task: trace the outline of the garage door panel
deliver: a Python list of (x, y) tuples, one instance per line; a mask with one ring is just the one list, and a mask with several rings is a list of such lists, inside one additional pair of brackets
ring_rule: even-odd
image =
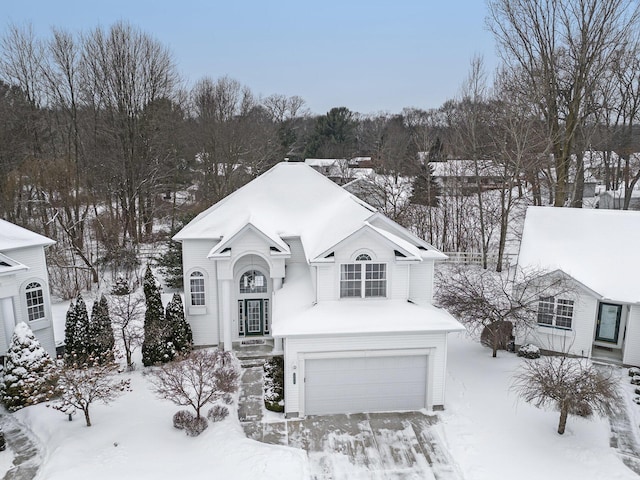
[(415, 355), (413, 356), (374, 356), (341, 358), (307, 359), (305, 363), (305, 414), (315, 414), (347, 413), (404, 410), (415, 410), (426, 407), (427, 355)]

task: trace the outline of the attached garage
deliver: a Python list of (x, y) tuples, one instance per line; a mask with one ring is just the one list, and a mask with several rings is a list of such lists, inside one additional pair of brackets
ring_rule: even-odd
[(351, 356), (339, 358), (310, 358), (305, 361), (304, 383), (305, 415), (315, 415), (342, 413), (373, 412), (408, 410), (418, 410), (427, 407), (428, 355), (385, 355), (377, 352), (372, 355), (362, 356)]

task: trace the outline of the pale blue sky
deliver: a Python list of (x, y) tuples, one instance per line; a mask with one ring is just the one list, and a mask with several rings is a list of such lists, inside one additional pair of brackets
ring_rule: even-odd
[(275, 93), (302, 96), (313, 113), (324, 113), (334, 106), (345, 106), (360, 113), (399, 112), (403, 107), (434, 108), (456, 95), (468, 71), (471, 57), (475, 54), (483, 55), (489, 72), (496, 66), (494, 41), (485, 27), (486, 5), (484, 0), (387, 0), (325, 0), (319, 3), (300, 0), (229, 0), (225, 1), (185, 0), (109, 0), (98, 2), (91, 0), (26, 0), (6, 2), (2, 8), (5, 24), (31, 22), (39, 36), (48, 36), (51, 25), (76, 32), (109, 25), (118, 20), (125, 20), (152, 35), (172, 50), (179, 70), (189, 85), (204, 76), (216, 78), (226, 74), (251, 88), (254, 93), (266, 96)]

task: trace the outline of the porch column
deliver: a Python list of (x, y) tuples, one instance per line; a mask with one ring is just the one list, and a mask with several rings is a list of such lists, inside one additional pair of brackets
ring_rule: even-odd
[(232, 281), (226, 279), (222, 281), (221, 297), (222, 303), (222, 308), (223, 346), (225, 351), (232, 351), (232, 337), (231, 330), (232, 326), (231, 317), (231, 291)]
[(279, 277), (277, 277), (272, 279), (273, 283), (273, 290), (276, 291), (280, 289), (282, 287), (283, 279)]

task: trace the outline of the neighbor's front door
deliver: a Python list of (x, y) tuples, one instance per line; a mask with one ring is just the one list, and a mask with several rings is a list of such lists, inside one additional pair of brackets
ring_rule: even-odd
[(246, 335), (263, 335), (264, 331), (264, 304), (262, 299), (245, 299), (246, 313)]
[(619, 335), (622, 306), (608, 303), (600, 303), (597, 323), (596, 340), (617, 344)]

